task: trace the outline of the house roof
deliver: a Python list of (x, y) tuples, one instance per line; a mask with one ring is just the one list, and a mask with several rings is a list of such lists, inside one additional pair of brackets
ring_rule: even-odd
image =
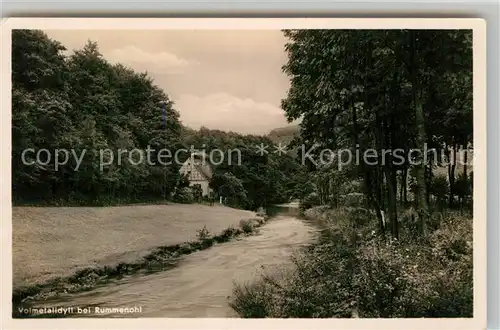
[(211, 166), (208, 164), (204, 165), (194, 165), (195, 168), (208, 180), (209, 180), (212, 178), (213, 172)]
[(205, 179), (209, 180), (213, 177), (213, 172), (211, 164), (207, 156), (204, 152), (199, 152), (195, 153), (192, 153), (191, 156), (186, 162), (191, 162), (191, 160), (193, 161), (191, 165), (192, 165), (192, 167), (196, 169)]

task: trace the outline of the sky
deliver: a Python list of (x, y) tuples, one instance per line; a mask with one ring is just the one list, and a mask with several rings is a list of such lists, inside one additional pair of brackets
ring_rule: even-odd
[(180, 119), (184, 125), (197, 129), (201, 126), (247, 134), (267, 134), (271, 129), (288, 125), (283, 111), (280, 107), (281, 99), (285, 98), (289, 85), (289, 79), (281, 70), (287, 59), (284, 49), (285, 39), (280, 30), (165, 30), (161, 31), (61, 30), (45, 31), (49, 37), (62, 43), (69, 51), (82, 48), (88, 40), (97, 41), (101, 54), (112, 63), (121, 63), (138, 71), (147, 71), (157, 85), (163, 89), (174, 102), (174, 107), (180, 114)]

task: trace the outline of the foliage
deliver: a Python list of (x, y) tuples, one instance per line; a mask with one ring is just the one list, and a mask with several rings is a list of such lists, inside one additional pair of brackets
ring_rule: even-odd
[(432, 178), (429, 188), (429, 194), (434, 196), (436, 199), (436, 203), (440, 206), (441, 206), (445, 203), (447, 194), (449, 193), (449, 185), (447, 177), (443, 175), (437, 175)]
[(313, 192), (314, 193), (311, 193), (300, 201), (299, 208), (300, 211), (303, 212), (308, 209), (314, 206), (320, 205), (320, 200), (317, 193)]
[[(145, 150), (149, 147), (157, 151), (152, 152), (151, 159), (155, 161), (158, 150), (166, 147), (176, 151), (179, 146), (180, 130), (179, 114), (172, 108), (172, 102), (162, 90), (153, 84), (152, 80), (146, 73), (138, 73), (121, 65), (113, 65), (106, 61), (99, 52), (97, 44), (90, 41), (81, 49), (68, 56), (63, 55), (64, 46), (48, 38), (43, 32), (35, 30), (14, 30), (12, 36), (13, 67), (12, 106), (12, 145), (13, 199), (15, 203), (35, 202), (40, 203), (51, 203), (57, 200), (81, 204), (95, 204), (102, 200), (113, 201), (158, 200), (166, 198), (174, 192), (179, 178), (177, 165), (165, 166), (156, 161), (151, 165), (144, 162), (134, 166), (129, 159), (136, 163), (138, 159), (126, 154), (122, 155), (121, 166), (117, 165), (117, 149), (131, 150), (135, 148)], [(39, 164), (27, 166), (22, 163), (22, 152), (31, 147), (35, 153), (27, 153), (27, 160), (32, 161), (36, 152), (44, 147), (53, 153), (59, 148), (75, 152), (79, 157), (84, 152), (80, 166), (76, 172), (74, 156), (57, 170), (54, 166), (54, 160), (46, 165)], [(104, 161), (114, 160), (100, 169), (100, 150), (114, 150), (113, 159), (110, 152), (103, 152)], [(166, 110), (166, 128), (162, 122), (162, 107)]]
[(261, 155), (256, 153), (256, 146), (263, 144), (271, 147), (273, 143), (269, 138), (263, 136), (243, 135), (232, 132), (223, 132), (219, 130), (211, 130), (203, 127), (197, 131), (185, 128), (182, 140), (186, 148), (192, 147), (201, 148), (209, 155), (215, 149), (220, 151), (213, 153), (213, 162), (217, 164), (214, 168), (214, 174), (209, 185), (214, 191), (217, 198), (221, 196), (227, 199), (227, 203), (232, 206), (250, 209), (256, 209), (271, 204), (283, 203), (300, 194), (300, 189), (308, 180), (308, 176), (304, 171), (298, 160), (289, 155), (280, 155), (269, 153)]
[[(391, 233), (396, 239), (399, 235), (397, 191), (403, 192), (401, 200), (406, 202), (408, 170), (413, 172), (414, 196), (413, 202), (420, 222), (421, 235), (425, 235), (430, 211), (428, 207), (428, 167), (444, 160), (428, 158), (430, 164), (425, 163), (423, 152), (427, 146), (439, 150), (447, 150), (452, 159), (460, 146), (469, 146), (472, 142), (472, 35), (470, 31), (461, 30), (285, 30), (284, 34), (288, 41), (285, 47), (288, 59), (282, 70), (290, 77), (291, 85), (281, 105), (290, 121), (301, 119), (299, 141), (309, 151), (308, 166), (316, 183), (315, 190), (322, 204), (338, 205), (337, 196), (330, 196), (330, 184), (337, 181), (336, 166), (341, 161), (345, 166), (342, 180), (362, 180), (364, 193), (372, 209), (377, 213), (380, 231), (386, 231), (380, 211), (385, 211), (391, 224)], [(350, 150), (351, 160), (347, 154), (338, 155), (331, 161), (319, 163), (325, 157), (324, 150)], [(454, 194), (455, 165), (449, 165), (450, 196)], [(422, 154), (411, 154), (411, 149), (419, 149)], [(398, 172), (404, 179), (398, 185)], [(334, 183), (335, 191), (340, 190), (340, 184)], [(374, 155), (368, 161), (364, 155)], [(358, 161), (354, 161), (355, 155), (360, 155)]]
[(253, 222), (250, 220), (243, 220), (241, 221), (240, 222), (240, 227), (243, 231), (245, 234), (249, 234), (253, 232), (255, 230), (255, 226)]
[(457, 179), (454, 183), (454, 192), (459, 198), (463, 198), (472, 194), (471, 188), (472, 186), (472, 181), (467, 175), (461, 174), (460, 174)]
[(232, 227), (228, 227), (230, 228), (226, 228), (221, 234), (214, 238), (218, 243), (226, 242), (230, 240), (231, 238), (240, 234), (242, 232), (238, 229), (236, 229)]
[(294, 270), (278, 274), (266, 274), (255, 283), (235, 285), (231, 306), (243, 317), (271, 317), (275, 318), (292, 317), (337, 317), (348, 318), (357, 315), (361, 317), (472, 317), (473, 280), (472, 263), (472, 222), (470, 218), (453, 214), (443, 217), (437, 229), (430, 233), (427, 245), (415, 240), (410, 236), (403, 236), (400, 241), (387, 240), (375, 234), (371, 213), (366, 210), (355, 209), (334, 212), (335, 218), (329, 218), (325, 224), (326, 232), (322, 242), (294, 257)]
[[(215, 149), (221, 150), (227, 158), (216, 167), (212, 185), (218, 194), (230, 199), (229, 204), (238, 207), (253, 209), (270, 204), (284, 202), (301, 193), (297, 190), (308, 180), (306, 173), (294, 175), (302, 170), (300, 164), (290, 156), (279, 156), (273, 153), (260, 156), (255, 153), (255, 146), (262, 143), (272, 146), (272, 141), (266, 137), (240, 134), (202, 128), (197, 131), (181, 126), (178, 114), (169, 98), (146, 73), (138, 73), (120, 64), (112, 65), (100, 54), (97, 44), (89, 41), (84, 47), (67, 56), (63, 55), (64, 47), (59, 43), (48, 38), (43, 32), (34, 30), (16, 30), (13, 34), (13, 108), (12, 123), (13, 155), (12, 159), (13, 177), (13, 198), (15, 203), (84, 204), (97, 205), (127, 201), (174, 199), (183, 202), (201, 201), (199, 190), (193, 188), (192, 195), (184, 189), (190, 183), (178, 173), (179, 164), (162, 165), (157, 158), (160, 149), (167, 148), (173, 155), (178, 148), (203, 147), (208, 154)], [(43, 148), (53, 151), (57, 149), (74, 150), (79, 157), (85, 151), (78, 171), (73, 170), (76, 164), (73, 156), (65, 166), (55, 170), (53, 164), (28, 166), (21, 163), (22, 152), (28, 148), (33, 148), (35, 152)], [(124, 154), (118, 161), (118, 150), (147, 150), (149, 146), (152, 150), (150, 157), (153, 164), (144, 161), (137, 165), (139, 155)], [(100, 168), (100, 150), (106, 150), (101, 157), (107, 165)], [(163, 107), (166, 113), (166, 121), (163, 120)], [(28, 161), (35, 157), (28, 153)], [(238, 163), (238, 152), (241, 156)]]
[(228, 204), (234, 206), (246, 207), (248, 202), (246, 192), (243, 186), (242, 181), (229, 172), (221, 174), (217, 173), (213, 176), (210, 183), (210, 187), (220, 196), (228, 198)]
[(250, 285), (235, 285), (233, 292), (234, 299), (229, 304), (242, 318), (265, 318), (270, 316), (269, 310), (270, 310), (269, 302), (272, 301), (270, 294), (272, 294), (272, 290), (267, 290), (268, 286), (261, 283), (257, 283)]
[(197, 231), (197, 236), (198, 240), (202, 241), (207, 239), (210, 238), (210, 233), (206, 226), (203, 227), (203, 228)]
[(200, 184), (195, 184), (190, 187), (193, 195), (193, 199), (198, 202), (200, 202), (201, 201), (203, 196), (203, 192)]
[(175, 202), (189, 204), (189, 203), (193, 203), (195, 199), (194, 198), (192, 189), (189, 187), (183, 187), (185, 188), (178, 189), (174, 195), (173, 199)]

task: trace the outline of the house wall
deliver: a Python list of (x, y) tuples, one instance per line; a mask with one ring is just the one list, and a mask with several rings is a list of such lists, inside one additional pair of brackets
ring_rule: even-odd
[(186, 175), (189, 181), (189, 187), (197, 184), (201, 186), (203, 196), (209, 195), (213, 191), (209, 187), (209, 181), (194, 165), (192, 159), (189, 158), (180, 168), (180, 173)]

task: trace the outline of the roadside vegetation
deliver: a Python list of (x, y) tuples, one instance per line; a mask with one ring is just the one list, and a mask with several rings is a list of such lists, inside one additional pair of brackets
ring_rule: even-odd
[(306, 216), (321, 220), (323, 229), (320, 241), (306, 251), (296, 254), (293, 259), (294, 269), (274, 274), (266, 274), (256, 282), (236, 284), (230, 303), (233, 309), (245, 318), (258, 318), (267, 317), (278, 318), (297, 317), (301, 318), (358, 317), (372, 318), (421, 317), (473, 317), (472, 218), (455, 211), (437, 214), (432, 218), (433, 225), (428, 237), (424, 240), (415, 237), (412, 233), (415, 224), (409, 211), (402, 218), (402, 231), (399, 241), (388, 236), (382, 237), (376, 234), (376, 223), (373, 214), (362, 208), (338, 208), (318, 207), (306, 211)]
[[(385, 31), (353, 30), (286, 30), (288, 41), (285, 47), (289, 59), (283, 70), (290, 76), (291, 84), (287, 97), (282, 104), (289, 120), (301, 119), (300, 134), (294, 142), (316, 148), (308, 156), (309, 180), (303, 187), (300, 209), (307, 216), (319, 220), (324, 228), (321, 242), (295, 257), (295, 270), (277, 274), (267, 274), (254, 283), (236, 285), (230, 305), (243, 317), (473, 317), (472, 209), (473, 176), (471, 162), (472, 136), (472, 36), (470, 31), (391, 30)], [(349, 162), (347, 154), (337, 154), (325, 160), (324, 150), (349, 150), (353, 158)], [(394, 154), (398, 149), (403, 160)], [(414, 148), (421, 153), (410, 153)]]

